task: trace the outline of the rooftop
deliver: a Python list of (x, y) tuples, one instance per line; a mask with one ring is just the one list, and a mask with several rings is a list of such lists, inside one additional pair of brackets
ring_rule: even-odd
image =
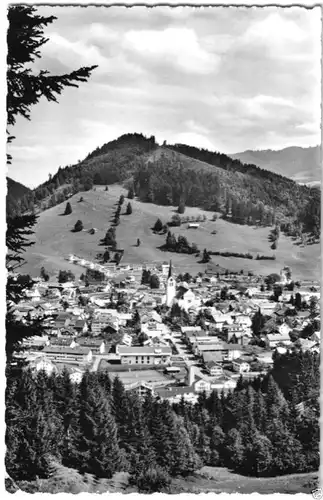
[(86, 355), (90, 352), (90, 348), (86, 347), (77, 347), (73, 348), (65, 346), (49, 346), (44, 348), (42, 352), (46, 354), (46, 353), (51, 354), (49, 353), (56, 354), (54, 353), (61, 354), (84, 355)]
[(143, 356), (148, 355), (171, 355), (171, 348), (162, 346), (158, 347), (138, 346), (130, 347), (121, 345), (117, 345), (117, 352), (121, 355), (139, 355)]

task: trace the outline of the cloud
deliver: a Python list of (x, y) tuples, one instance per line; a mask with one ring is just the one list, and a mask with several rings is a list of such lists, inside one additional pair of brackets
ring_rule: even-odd
[(293, 21), (285, 18), (284, 20), (277, 9), (274, 12), (257, 22), (252, 23), (246, 31), (243, 37), (244, 40), (249, 43), (258, 43), (260, 40), (267, 44), (269, 42), (273, 51), (283, 43), (293, 42), (302, 43), (306, 37), (306, 33)]
[(106, 61), (96, 46), (86, 44), (83, 40), (71, 41), (58, 33), (52, 32), (49, 37), (50, 41), (45, 46), (43, 50), (43, 55), (55, 58), (69, 68), (75, 68), (76, 60), (78, 65), (104, 65)]
[(306, 146), (317, 144), (320, 140), (320, 9), (288, 8), (177, 8), (161, 7), (150, 9), (143, 7), (126, 8), (122, 7), (59, 7), (47, 6), (38, 8), (45, 15), (56, 15), (58, 19), (44, 31), (49, 40), (42, 50), (43, 57), (36, 62), (36, 69), (47, 69), (58, 74), (86, 65), (99, 65), (87, 83), (81, 83), (78, 89), (65, 89), (59, 97), (59, 104), (48, 103), (44, 98), (32, 110), (30, 123), (19, 118), (12, 133), (16, 136), (13, 163), (10, 169), (15, 179), (36, 184), (46, 179), (49, 172), (83, 158), (92, 150), (124, 133), (135, 131), (157, 136), (157, 141), (182, 142), (223, 152), (232, 152), (250, 149), (276, 149), (291, 145)]
[(128, 49), (148, 59), (166, 61), (170, 64), (188, 73), (208, 74), (215, 70), (219, 63), (219, 57), (215, 54), (210, 53), (206, 50), (202, 48), (196, 34), (192, 29), (184, 28), (169, 28), (161, 31), (151, 30), (131, 31), (127, 32), (124, 38), (125, 44)]
[(181, 133), (174, 136), (172, 142), (177, 143), (187, 144), (193, 146), (210, 150), (214, 150), (214, 143), (211, 141), (206, 137), (200, 134), (192, 132), (183, 132), (185, 133)]

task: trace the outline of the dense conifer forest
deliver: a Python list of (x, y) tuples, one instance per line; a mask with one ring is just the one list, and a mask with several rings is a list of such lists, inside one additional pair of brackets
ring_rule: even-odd
[(270, 476), (313, 471), (319, 468), (319, 355), (296, 353), (275, 356), (273, 372), (263, 378), (246, 383), (240, 379), (235, 390), (225, 395), (213, 392), (208, 396), (202, 392), (196, 405), (182, 401), (172, 405), (165, 401), (159, 401), (149, 394), (141, 400), (135, 392), (126, 391), (118, 378), (111, 382), (108, 372), (86, 373), (79, 385), (72, 384), (67, 372), (49, 376), (43, 372), (33, 373), (27, 370), (18, 373), (9, 369), (6, 396), (6, 466), (8, 474), (16, 482), (49, 477), (53, 460), (82, 474), (92, 474), (98, 478), (111, 478), (116, 471), (130, 472), (132, 482), (145, 488), (154, 483), (153, 478), (159, 478), (158, 487), (168, 485), (171, 477), (188, 475), (204, 465), (228, 467), (234, 471), (251, 476)]

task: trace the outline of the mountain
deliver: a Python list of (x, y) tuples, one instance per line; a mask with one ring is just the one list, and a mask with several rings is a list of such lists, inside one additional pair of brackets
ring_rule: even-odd
[[(26, 271), (35, 274), (43, 265), (51, 273), (75, 266), (64, 259), (64, 255), (76, 254), (94, 261), (103, 249), (100, 241), (114, 221), (114, 213), (120, 195), (133, 191), (134, 197), (131, 201), (133, 212), (131, 216), (121, 216), (121, 222), (117, 229), (118, 248), (125, 250), (123, 261), (133, 264), (173, 259), (174, 263), (182, 269), (198, 271), (204, 269), (193, 255), (175, 254), (161, 249), (165, 242), (165, 238), (152, 233), (151, 228), (159, 216), (164, 224), (170, 222), (179, 205), (184, 206), (185, 215), (204, 215), (205, 220), (197, 232), (192, 232), (185, 224), (180, 227), (170, 227), (171, 231), (186, 238), (190, 244), (196, 243), (201, 253), (205, 248), (225, 255), (212, 256), (213, 262), (223, 268), (239, 270), (244, 269), (263, 274), (276, 271), (287, 265), (301, 276), (314, 276), (318, 273), (319, 245), (315, 244), (319, 234), (320, 208), (320, 191), (297, 183), (286, 177), (260, 168), (253, 164), (246, 164), (222, 154), (180, 144), (159, 146), (153, 136), (148, 138), (140, 134), (127, 134), (92, 151), (82, 162), (59, 169), (54, 176), (20, 200), (20, 206), (39, 213), (39, 221), (36, 227), (37, 243), (26, 252)], [(269, 234), (278, 221), (282, 227), (278, 245), (268, 241)], [(85, 232), (73, 233), (73, 228), (77, 220), (82, 220)], [(72, 206), (72, 214), (63, 217), (67, 198)], [(253, 260), (237, 258), (238, 253), (253, 253)], [(269, 257), (275, 255), (276, 260), (256, 260), (257, 255)], [(214, 213), (218, 214), (215, 235), (213, 217)], [(96, 228), (95, 236), (88, 233), (91, 228)], [(138, 237), (142, 243), (140, 247), (135, 246)], [(228, 258), (228, 251), (237, 255)]]
[(306, 148), (298, 147), (288, 147), (281, 150), (262, 150), (254, 151), (250, 150), (230, 155), (231, 158), (240, 160), (241, 162), (254, 164), (260, 167), (290, 178), (299, 183), (312, 185), (316, 185), (320, 184), (322, 171), (320, 146)]
[(6, 206), (7, 214), (11, 214), (13, 215), (20, 212), (20, 207), (21, 201), (24, 197), (31, 196), (32, 192), (31, 190), (22, 184), (8, 177), (7, 178), (7, 189)]
[(25, 195), (31, 193), (31, 190), (27, 187), (20, 183), (8, 177), (7, 178), (7, 187), (8, 191), (7, 196), (8, 196), (13, 199), (17, 200), (21, 198)]
[(276, 217), (283, 220), (293, 217), (307, 204), (313, 193), (307, 186), (302, 186), (288, 178), (270, 171), (262, 169), (253, 164), (244, 164), (240, 161), (219, 153), (179, 144), (164, 146), (157, 145), (154, 137), (147, 138), (140, 134), (127, 134), (114, 141), (108, 143), (92, 152), (80, 163), (60, 169), (53, 177), (35, 190), (34, 197), (37, 205), (44, 209), (61, 202), (72, 193), (91, 188), (93, 184), (132, 183), (135, 190), (141, 201), (155, 202), (164, 205), (178, 205), (181, 200), (188, 206), (194, 206), (209, 210), (218, 211), (227, 216), (233, 217), (233, 221), (251, 223), (269, 221)]
[[(315, 229), (316, 238), (319, 231), (320, 194), (319, 190), (295, 182), (288, 178), (252, 164), (247, 164), (223, 154), (181, 144), (159, 146), (153, 136), (147, 138), (141, 134), (127, 134), (98, 148), (77, 164), (58, 169), (55, 175), (32, 192), (20, 200), (21, 211), (32, 210), (40, 212), (61, 203), (77, 192), (91, 190), (94, 185), (108, 185), (116, 183), (132, 189), (140, 201), (169, 206), (199, 207), (204, 210), (216, 212), (231, 222), (244, 225), (270, 227), (278, 223), (286, 228), (290, 236), (299, 236), (300, 232), (311, 232)], [(306, 229), (300, 227), (301, 222), (305, 223)]]

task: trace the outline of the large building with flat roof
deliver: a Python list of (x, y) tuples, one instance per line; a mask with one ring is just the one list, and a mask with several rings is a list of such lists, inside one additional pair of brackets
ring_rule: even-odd
[(170, 360), (172, 352), (170, 347), (166, 347), (162, 346), (160, 347), (136, 346), (132, 347), (120, 345), (116, 346), (116, 352), (120, 357), (121, 364), (149, 364), (153, 365), (162, 364), (170, 364)]

